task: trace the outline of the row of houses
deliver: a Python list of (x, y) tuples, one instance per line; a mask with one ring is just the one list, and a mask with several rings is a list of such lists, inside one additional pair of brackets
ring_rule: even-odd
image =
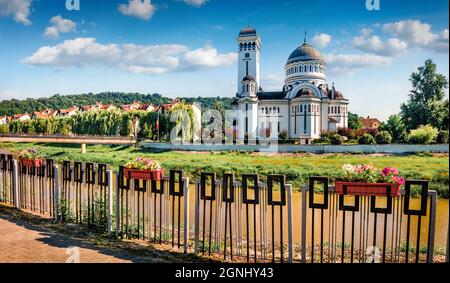
[(119, 109), (124, 112), (139, 111), (153, 112), (157, 112), (163, 115), (170, 111), (175, 106), (181, 102), (177, 99), (173, 99), (171, 103), (166, 104), (158, 106), (153, 105), (149, 103), (143, 103), (138, 101), (134, 101), (133, 103), (124, 105), (116, 106), (112, 104), (103, 104), (98, 102), (94, 105), (77, 107), (79, 106), (74, 106), (67, 109), (52, 110), (50, 109), (44, 111), (38, 112), (19, 114), (14, 115), (10, 116), (0, 116), (0, 125), (8, 124), (12, 121), (22, 121), (38, 119), (44, 119), (58, 117), (69, 117), (81, 112), (95, 111), (106, 110)]

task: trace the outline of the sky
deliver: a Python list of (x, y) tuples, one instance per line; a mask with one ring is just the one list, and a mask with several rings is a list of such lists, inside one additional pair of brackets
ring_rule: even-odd
[(79, 0), (79, 9), (67, 9), (66, 0), (0, 0), (0, 100), (46, 97), (56, 94), (71, 94), (110, 91), (157, 93), (170, 97), (233, 97), (237, 91), (237, 46), (236, 39), (240, 29), (249, 26), (255, 27), (262, 41), (261, 60), (261, 85), (266, 91), (283, 89), (284, 67), (291, 52), (303, 42), (306, 30), (309, 43), (315, 46), (323, 55), (327, 63), (327, 79), (350, 100), (350, 112), (386, 120), (388, 116), (399, 112), (401, 103), (407, 100), (410, 87), (409, 75), (430, 58), (437, 64), (439, 72), (449, 78), (449, 0), (379, 0), (379, 9), (367, 9), (366, 0), (318, 0), (312, 1), (290, 0), (273, 0)]

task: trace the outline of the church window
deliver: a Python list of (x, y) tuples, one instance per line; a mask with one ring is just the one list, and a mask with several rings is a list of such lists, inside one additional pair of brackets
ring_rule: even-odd
[(298, 67), (295, 67), (295, 71), (297, 74), (298, 70)]
[(256, 44), (254, 41), (252, 45), (252, 50), (255, 50), (256, 48)]
[(308, 105), (308, 112), (311, 112), (311, 105)]
[(280, 133), (281, 123), (282, 122), (278, 122), (277, 128), (277, 132)]
[(249, 58), (250, 56), (250, 54), (249, 53), (245, 53), (245, 58)]
[(280, 114), (280, 107), (277, 108), (278, 114)]
[(300, 112), (303, 112), (303, 105), (301, 105), (300, 108)]
[(265, 111), (266, 116), (268, 113), (268, 108), (266, 106)]
[(341, 112), (341, 107), (338, 107), (338, 114), (342, 113)]
[(243, 49), (243, 44), (242, 43), (238, 46), (240, 46), (240, 51), (244, 50)]
[(314, 66), (310, 65), (309, 70), (311, 73), (313, 71), (313, 67)]

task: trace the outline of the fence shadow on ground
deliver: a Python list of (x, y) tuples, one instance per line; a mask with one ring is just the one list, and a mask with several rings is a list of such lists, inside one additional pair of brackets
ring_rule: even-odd
[[(63, 249), (71, 247), (75, 247), (92, 250), (104, 255), (110, 256), (135, 263), (146, 263), (169, 262), (173, 263), (180, 262), (214, 262), (211, 260), (207, 260), (200, 258), (194, 258), (190, 255), (185, 256), (177, 252), (156, 250), (152, 245), (143, 246), (136, 243), (120, 241), (116, 241), (105, 236), (96, 235), (95, 237), (89, 236), (91, 231), (68, 224), (60, 224), (51, 219), (38, 216), (9, 207), (0, 206), (0, 218), (15, 224), (28, 230), (38, 232), (41, 237), (37, 240), (47, 245)], [(107, 246), (101, 246), (102, 243), (107, 241)]]

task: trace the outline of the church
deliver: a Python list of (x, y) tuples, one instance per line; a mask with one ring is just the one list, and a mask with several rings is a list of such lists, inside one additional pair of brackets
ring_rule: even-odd
[(310, 144), (315, 139), (319, 138), (321, 133), (327, 131), (335, 131), (340, 128), (348, 127), (348, 101), (341, 92), (337, 91), (334, 85), (329, 86), (325, 77), (326, 63), (321, 53), (307, 42), (306, 36), (303, 44), (296, 48), (288, 58), (285, 67), (285, 79), (284, 86), (280, 86), (280, 91), (266, 92), (260, 84), (260, 53), (262, 45), (261, 40), (254, 28), (249, 27), (241, 30), (237, 39), (238, 47), (238, 70), (237, 93), (233, 101), (234, 124), (238, 140), (254, 140), (264, 138), (277, 139), (282, 132), (290, 139), (294, 139), (303, 144)]

